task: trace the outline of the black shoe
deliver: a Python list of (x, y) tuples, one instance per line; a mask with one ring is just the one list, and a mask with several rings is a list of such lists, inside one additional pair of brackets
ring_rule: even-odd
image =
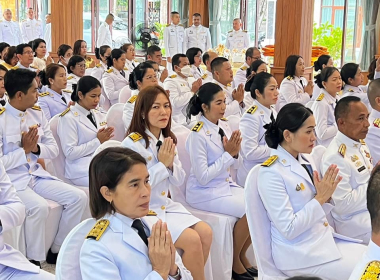
[(31, 263), (37, 266), (41, 269), (41, 265), (39, 261), (31, 260), (29, 260)]
[(248, 273), (252, 276), (254, 277), (258, 277), (258, 270), (256, 268), (252, 267), (251, 268), (247, 268)]
[(252, 276), (247, 272), (240, 274), (238, 274), (232, 270), (232, 278), (235, 280), (254, 280), (253, 276)]
[(49, 264), (56, 264), (58, 255), (58, 253), (52, 253), (51, 249), (49, 249), (46, 259), (46, 262)]

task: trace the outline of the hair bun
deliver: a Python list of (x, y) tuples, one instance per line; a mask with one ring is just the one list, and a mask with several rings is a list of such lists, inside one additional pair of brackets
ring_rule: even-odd
[(278, 147), (280, 139), (280, 133), (278, 128), (276, 124), (276, 122), (272, 122), (263, 126), (266, 130), (265, 135), (265, 140), (267, 144), (270, 148), (275, 149)]

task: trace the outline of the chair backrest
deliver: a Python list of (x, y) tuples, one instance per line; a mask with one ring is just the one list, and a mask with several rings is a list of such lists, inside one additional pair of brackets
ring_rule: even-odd
[(306, 107), (310, 109), (311, 109), (314, 103), (314, 101), (310, 101), (306, 103), (305, 106)]
[(107, 112), (110, 108), (111, 107), (111, 103), (109, 99), (105, 93), (104, 90), (104, 86), (102, 86), (101, 93), (101, 95), (100, 104), (99, 104), (101, 108)]
[(311, 155), (317, 168), (317, 170), (321, 177), (323, 176), (322, 171), (322, 158), (327, 148), (321, 145), (318, 145), (313, 148)]
[(106, 118), (107, 122), (107, 126), (111, 126), (115, 128), (113, 140), (122, 141), (124, 140), (125, 136), (125, 130), (123, 120), (122, 122), (123, 110), (124, 104), (120, 103), (115, 103), (117, 104), (112, 105), (110, 109), (108, 110)]
[(119, 97), (119, 103), (124, 103), (122, 104), (126, 103), (131, 96), (131, 94), (132, 90), (130, 89), (129, 85), (127, 85), (123, 87), (120, 92)]
[(71, 279), (81, 280), (80, 261), (80, 251), (83, 244), (86, 236), (93, 227), (97, 221), (93, 218), (85, 220), (72, 229), (65, 239), (60, 249), (58, 256), (56, 267), (55, 275), (57, 280), (73, 280)]
[(260, 165), (256, 165), (249, 173), (246, 180), (245, 187), (246, 214), (251, 238), (259, 273), (259, 279), (285, 279), (287, 278), (281, 271), (277, 269), (272, 258), (271, 245), (271, 228), (269, 219), (265, 208), (258, 192), (258, 175), (261, 167)]
[(93, 155), (94, 158), (98, 153), (99, 153), (105, 149), (111, 147), (117, 147), (121, 146), (121, 142), (116, 140), (109, 140), (105, 142), (100, 145), (95, 151)]

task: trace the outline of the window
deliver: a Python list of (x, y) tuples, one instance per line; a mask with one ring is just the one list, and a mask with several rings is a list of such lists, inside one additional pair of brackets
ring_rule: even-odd
[(228, 31), (232, 30), (232, 24), (234, 19), (236, 18), (240, 18), (240, 11), (241, 5), (240, 0), (223, 0), (222, 3), (222, 14), (220, 23), (221, 27), (221, 37), (222, 35), (221, 43), (225, 45), (226, 41)]
[(27, 8), (28, 8), (27, 4), (27, 0), (0, 0), (0, 11), (2, 16), (4, 10), (9, 8), (12, 12), (12, 20), (18, 21), (20, 22), (25, 19), (27, 18)]

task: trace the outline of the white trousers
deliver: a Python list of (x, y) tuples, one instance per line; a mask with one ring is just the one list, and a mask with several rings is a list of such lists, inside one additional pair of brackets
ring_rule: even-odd
[(84, 187), (89, 187), (89, 177), (87, 176), (85, 177), (83, 177), (74, 179), (70, 179), (70, 180), (74, 185)]
[(54, 240), (54, 244), (60, 246), (69, 232), (78, 224), (80, 223), (82, 215), (88, 203), (88, 199), (85, 192), (63, 182), (58, 180), (38, 178), (33, 178), (32, 189), (29, 187), (22, 191), (18, 191), (18, 195), (26, 207), (26, 218), (24, 224), (26, 243), (26, 257), (33, 260), (40, 261), (45, 260), (45, 225), (49, 212), (49, 208), (45, 198), (54, 201), (63, 206), (63, 210), (59, 225), (57, 234)]
[(39, 273), (34, 273), (16, 270), (16, 269), (8, 267), (3, 271), (1, 271), (0, 276), (0, 280), (54, 280), (55, 276), (52, 274), (45, 271), (41, 269)]

